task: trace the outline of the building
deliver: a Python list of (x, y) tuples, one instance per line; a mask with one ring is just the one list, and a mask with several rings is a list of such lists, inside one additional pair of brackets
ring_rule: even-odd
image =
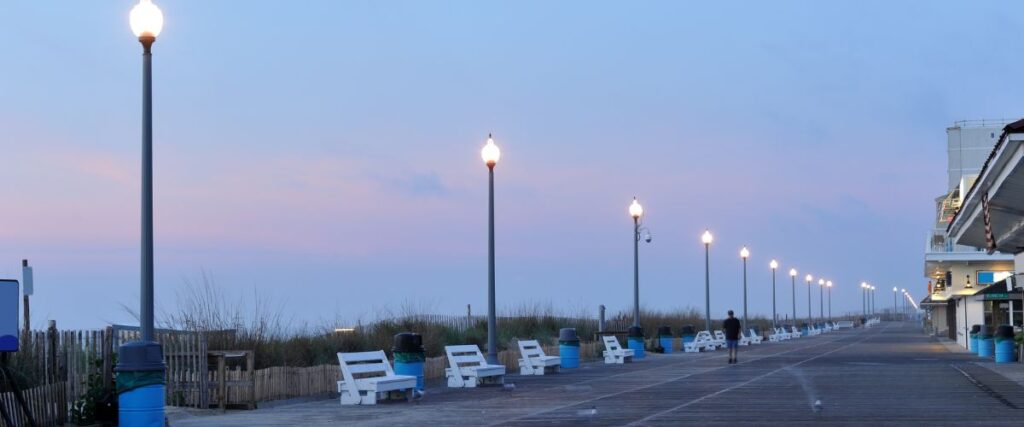
[(1021, 272), (1024, 268), (1024, 119), (1003, 126), (998, 140), (986, 159), (974, 182), (963, 194), (960, 205), (948, 224), (947, 235), (957, 245), (975, 248), (985, 253), (998, 254), (1010, 254), (1013, 258), (1013, 266), (995, 277), (996, 283), (974, 295), (974, 301), (984, 305), (985, 324), (992, 325), (1010, 324), (1019, 327), (1024, 319), (1024, 294), (1021, 289)]
[(968, 244), (959, 244), (948, 232), (950, 224), (963, 204), (963, 195), (967, 194), (985, 167), (985, 162), (998, 140), (1007, 121), (960, 121), (947, 129), (947, 182), (944, 193), (935, 200), (935, 214), (933, 228), (928, 237), (925, 249), (924, 275), (929, 281), (928, 295), (921, 301), (921, 307), (926, 310), (928, 326), (938, 335), (948, 337), (967, 347), (970, 326), (985, 323), (985, 319), (992, 316), (985, 302), (974, 298), (977, 292), (1009, 275), (1013, 270), (1013, 255), (997, 252), (992, 254)]

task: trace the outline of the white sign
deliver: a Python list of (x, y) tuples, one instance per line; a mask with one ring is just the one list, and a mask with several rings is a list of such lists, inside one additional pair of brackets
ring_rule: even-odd
[(23, 278), (22, 282), (23, 286), (23, 294), (27, 296), (32, 296), (34, 292), (33, 277), (33, 271), (31, 266), (23, 266)]
[(19, 300), (20, 294), (18, 281), (0, 279), (0, 352), (13, 352), (18, 351), (18, 322)]

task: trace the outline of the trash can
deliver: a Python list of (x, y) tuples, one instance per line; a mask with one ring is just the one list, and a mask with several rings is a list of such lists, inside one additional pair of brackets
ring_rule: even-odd
[(978, 357), (994, 357), (994, 351), (993, 328), (988, 325), (981, 325), (978, 336)]
[(634, 360), (642, 360), (645, 356), (644, 349), (645, 345), (644, 344), (645, 342), (642, 328), (638, 326), (633, 326), (628, 329), (628, 348), (634, 350)]
[(659, 344), (661, 348), (663, 353), (671, 353), (675, 350), (673, 349), (674, 339), (670, 326), (660, 326), (658, 329)]
[(579, 367), (579, 357), (580, 341), (577, 335), (575, 328), (561, 328), (559, 335), (559, 350), (561, 362), (560, 369), (573, 369)]
[(685, 351), (686, 347), (686, 344), (695, 341), (696, 331), (694, 325), (686, 325), (682, 327), (681, 334), (681, 349)]
[(758, 337), (762, 337), (762, 334), (760, 328), (757, 326), (753, 326), (749, 329), (753, 332), (753, 334), (751, 338)]
[(801, 332), (801, 336), (805, 337), (809, 336), (809, 325), (806, 323), (802, 323), (800, 328)]
[(978, 353), (978, 334), (980, 330), (980, 325), (973, 325), (970, 330), (969, 337), (969, 351), (970, 351), (976, 354)]
[(119, 411), (119, 426), (142, 426), (163, 427), (165, 422), (164, 409), (165, 387), (164, 376), (165, 368), (161, 345), (155, 342), (138, 341), (125, 344), (118, 348), (118, 363), (115, 369)]
[(994, 340), (995, 363), (1010, 363), (1015, 362), (1015, 344), (1013, 327), (1009, 325), (1002, 325), (997, 328)]
[(424, 387), (424, 381), (423, 366), (425, 359), (425, 352), (422, 342), (422, 335), (409, 332), (404, 332), (395, 335), (393, 340), (394, 370), (395, 374), (413, 376), (417, 377), (416, 386), (417, 391), (423, 391)]

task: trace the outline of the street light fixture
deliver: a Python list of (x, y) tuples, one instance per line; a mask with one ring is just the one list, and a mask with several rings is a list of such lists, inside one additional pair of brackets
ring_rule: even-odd
[(811, 306), (811, 284), (814, 277), (810, 274), (806, 274), (805, 279), (807, 284), (808, 296), (808, 331), (812, 322), (811, 317), (812, 319)]
[[(163, 378), (165, 369), (161, 345), (154, 338), (154, 323), (153, 193), (152, 150), (152, 58), (151, 49), (163, 26), (163, 15), (159, 8), (149, 0), (142, 0), (130, 11), (129, 22), (132, 31), (143, 47), (142, 127), (141, 216), (140, 340), (124, 344), (118, 348), (117, 378), (119, 387), (125, 382), (135, 382), (142, 378), (142, 383), (146, 384), (145, 378)], [(164, 421), (163, 399), (164, 385), (160, 382), (154, 383), (119, 394), (119, 412), (123, 425), (162, 425)]]
[(866, 289), (869, 285), (865, 282), (861, 282), (860, 286), (862, 290), (862, 316), (866, 317), (867, 313), (866, 296)]
[(909, 318), (907, 310), (906, 302), (906, 298), (907, 292), (905, 288), (902, 288), (901, 291), (904, 296), (902, 307), (902, 314), (904, 318), (905, 319)]
[(791, 279), (792, 303), (792, 316), (793, 314), (792, 320), (795, 325), (796, 319), (796, 313), (795, 290), (795, 280), (798, 273), (795, 268), (791, 268), (789, 272)]
[(870, 285), (870, 313), (873, 317), (876, 311), (875, 302), (875, 292), (876, 288), (873, 284), (871, 287)]
[(487, 332), (488, 336), (487, 351), (487, 361), (491, 364), (497, 364), (496, 304), (495, 299), (495, 249), (494, 186), (494, 169), (500, 158), (500, 150), (494, 141), (490, 133), (485, 144), (481, 151), (481, 157), (488, 169), (489, 180), (488, 219), (488, 315)]
[(713, 237), (709, 230), (706, 229), (701, 238), (702, 241), (705, 246), (705, 283), (706, 287), (705, 292), (706, 301), (705, 312), (705, 323), (706, 328), (705, 330), (711, 333), (710, 307), (710, 291), (709, 268), (709, 247), (713, 240)]
[(819, 286), (819, 320), (824, 317), (824, 288), (826, 282), (824, 278), (820, 278), (818, 282)]
[(772, 284), (773, 306), (773, 331), (777, 326), (777, 321), (776, 298), (776, 271), (778, 267), (777, 261), (773, 259), (769, 265), (772, 271)]
[(833, 284), (830, 280), (826, 282), (826, 285), (828, 289), (828, 322), (832, 323), (831, 310), (831, 291)]
[(740, 252), (740, 256), (743, 262), (743, 303), (744, 308), (743, 323), (743, 329), (746, 330), (747, 328), (747, 265), (747, 259), (750, 255), (749, 250), (744, 246)]
[[(633, 237), (634, 249), (634, 319), (633, 326), (640, 328), (639, 290), (639, 267), (638, 246), (641, 239), (641, 231), (646, 231), (646, 228), (641, 227), (641, 219), (644, 213), (644, 209), (639, 203), (635, 196), (628, 209), (630, 215), (634, 221), (634, 233)], [(649, 232), (648, 231), (646, 239), (647, 243), (651, 240)]]
[(898, 311), (898, 301), (898, 289), (897, 287), (893, 287), (894, 296), (894, 300), (893, 313), (894, 320), (899, 320)]

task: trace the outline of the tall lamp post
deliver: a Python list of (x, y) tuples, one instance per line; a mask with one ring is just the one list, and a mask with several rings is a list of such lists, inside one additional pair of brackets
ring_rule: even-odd
[(819, 286), (819, 322), (824, 316), (824, 290), (826, 282), (823, 278), (820, 278), (818, 282)]
[(769, 264), (772, 271), (772, 284), (773, 306), (773, 331), (777, 326), (777, 321), (776, 298), (776, 271), (778, 267), (777, 261), (773, 259)]
[(495, 295), (495, 246), (494, 187), (494, 169), (500, 158), (500, 150), (489, 134), (487, 140), (481, 151), (481, 157), (488, 169), (489, 179), (488, 220), (488, 318), (487, 331), (488, 335), (487, 352), (487, 361), (491, 364), (497, 364), (496, 308)]
[(893, 316), (894, 320), (899, 320), (898, 311), (897, 313), (898, 307), (898, 289), (897, 287), (893, 287), (894, 302), (893, 309)]
[(795, 284), (795, 280), (798, 273), (795, 268), (791, 268), (789, 272), (791, 277), (792, 305), (792, 320), (795, 326), (796, 319)]
[[(907, 292), (905, 288), (904, 289), (900, 289), (904, 297), (902, 303), (902, 316), (905, 320), (909, 318), (909, 314), (907, 308), (906, 300), (906, 296)], [(966, 315), (965, 318), (966, 320)]]
[(709, 268), (709, 247), (713, 240), (713, 237), (709, 230), (706, 229), (701, 238), (705, 246), (705, 283), (706, 287), (705, 292), (706, 301), (705, 312), (705, 321), (706, 331), (711, 332), (710, 305), (710, 291)]
[(750, 255), (749, 250), (745, 247), (743, 247), (740, 252), (740, 257), (742, 258), (743, 270), (743, 304), (744, 308), (743, 321), (743, 329), (746, 330), (747, 328), (747, 318), (748, 320), (747, 310), (747, 260)]
[(871, 299), (870, 304), (871, 309), (870, 312), (871, 315), (874, 316), (876, 311), (875, 300), (875, 292), (876, 288), (873, 284), (871, 287), (870, 285), (870, 295)]
[(831, 291), (833, 284), (830, 280), (826, 282), (826, 286), (828, 289), (828, 322), (832, 323), (831, 308)]
[(866, 282), (862, 282), (860, 285), (862, 292), (862, 316), (866, 317), (867, 313), (866, 304), (866, 289), (868, 285)]
[(151, 48), (163, 27), (163, 14), (150, 0), (141, 0), (129, 13), (130, 28), (143, 46), (142, 110), (141, 227), (140, 328), (141, 336), (139, 341), (126, 343), (118, 348), (117, 382), (119, 387), (130, 384), (137, 387), (118, 395), (121, 425), (164, 425), (163, 399), (164, 395), (163, 381), (165, 368), (161, 345), (154, 339), (154, 313), (153, 208), (152, 136), (152, 61)]
[(811, 285), (813, 278), (812, 274), (808, 274), (804, 277), (807, 285), (808, 295), (808, 328), (810, 327), (810, 323), (812, 323), (811, 302)]
[(634, 232), (633, 236), (634, 250), (634, 312), (633, 327), (640, 327), (639, 291), (639, 266), (638, 247), (640, 239), (640, 219), (644, 212), (642, 207), (638, 202), (635, 196), (628, 209), (630, 215), (633, 219), (634, 223)]

